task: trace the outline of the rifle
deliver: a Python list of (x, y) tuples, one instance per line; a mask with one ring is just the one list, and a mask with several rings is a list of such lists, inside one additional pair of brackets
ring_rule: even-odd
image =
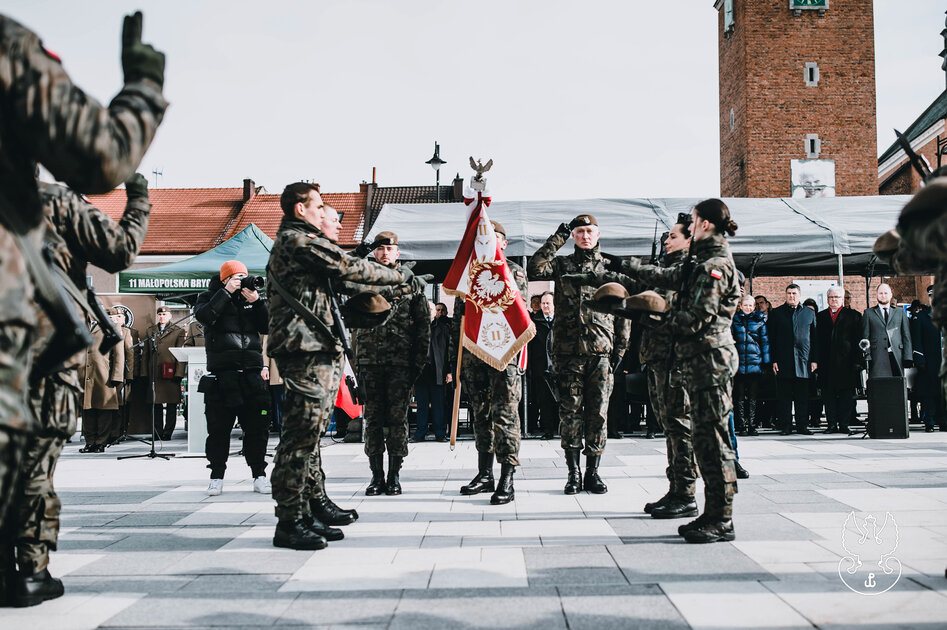
[[(345, 354), (354, 373), (356, 369), (355, 364), (355, 357), (351, 342), (350, 334), (345, 324), (341, 311), (337, 295), (334, 289), (331, 278), (325, 277), (327, 291), (330, 301), (330, 308), (333, 318), (333, 325), (334, 331), (342, 346)], [(356, 373), (354, 384), (347, 379), (345, 381), (357, 404), (364, 404), (365, 396), (363, 389)]]

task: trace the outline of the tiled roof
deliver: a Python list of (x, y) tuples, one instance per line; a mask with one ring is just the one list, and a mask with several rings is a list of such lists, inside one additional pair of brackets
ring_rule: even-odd
[[(271, 238), (275, 237), (282, 215), (278, 194), (257, 194), (245, 205), (243, 201), (244, 188), (216, 188), (162, 189), (149, 190), (153, 206), (142, 254), (197, 254), (205, 252), (233, 236), (252, 222)], [(360, 239), (359, 229), (363, 226), (366, 193), (323, 193), (323, 199), (343, 214), (340, 244), (344, 246), (354, 246)], [(126, 200), (125, 189), (117, 189), (105, 194), (89, 196), (90, 202), (117, 221), (124, 211)]]
[[(944, 91), (903, 133), (908, 141), (912, 142), (936, 123), (940, 120), (947, 118), (947, 91)], [(901, 147), (896, 140), (878, 159), (879, 165), (887, 160), (901, 149)]]
[[(371, 195), (370, 204), (366, 211), (366, 219), (369, 227), (374, 221), (385, 204), (406, 204), (437, 203), (437, 186), (397, 186), (395, 187), (375, 187)], [(460, 202), (460, 199), (454, 199), (453, 193), (454, 189), (452, 185), (440, 185), (440, 203)]]
[[(283, 214), (279, 201), (280, 195), (272, 194), (262, 194), (256, 196), (245, 205), (238, 218), (229, 229), (226, 238), (230, 238), (251, 223), (255, 224), (267, 235), (274, 239)], [(363, 219), (366, 199), (366, 193), (321, 193), (323, 200), (342, 214), (342, 225), (339, 242), (343, 247), (356, 245), (355, 234)]]
[[(197, 254), (208, 250), (219, 244), (219, 238), (243, 205), (243, 188), (203, 188), (157, 189), (148, 191), (153, 205), (142, 254)], [(124, 189), (117, 189), (103, 195), (89, 195), (90, 202), (116, 220), (120, 218), (125, 209), (126, 197)]]

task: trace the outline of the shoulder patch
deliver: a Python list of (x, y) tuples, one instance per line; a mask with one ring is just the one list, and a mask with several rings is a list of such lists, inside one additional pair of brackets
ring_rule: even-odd
[(317, 238), (317, 235), (313, 233), (307, 233), (306, 236), (311, 239)]
[(41, 44), (41, 48), (46, 55), (57, 62), (62, 63), (60, 56), (52, 51), (51, 51)]
[(708, 272), (710, 276), (717, 280), (721, 279), (723, 275), (721, 270), (717, 269), (712, 269)]
[(515, 273), (516, 276), (521, 278), (525, 277), (525, 276), (524, 272), (517, 270)]

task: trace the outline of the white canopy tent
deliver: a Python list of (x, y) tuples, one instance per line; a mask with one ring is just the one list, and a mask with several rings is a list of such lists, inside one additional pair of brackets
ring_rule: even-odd
[[(869, 275), (887, 270), (871, 253), (876, 237), (894, 226), (901, 209), (910, 198), (907, 194), (895, 196), (843, 197), (808, 199), (776, 198), (724, 198), (739, 229), (730, 242), (738, 267), (748, 275), (837, 275), (844, 264), (845, 272)], [(507, 257), (519, 258), (531, 256), (560, 223), (582, 213), (595, 215), (602, 230), (601, 246), (603, 251), (618, 255), (650, 256), (656, 228), (659, 235), (671, 226), (680, 212), (689, 212), (700, 198), (632, 198), (612, 199), (495, 202), (488, 208), (489, 217), (504, 224), (509, 242)], [(443, 263), (452, 260), (465, 226), (465, 207), (455, 204), (389, 204), (384, 206), (366, 238), (370, 242), (380, 231), (394, 231), (398, 236), (403, 259)], [(566, 245), (560, 253), (571, 253), (572, 245)]]

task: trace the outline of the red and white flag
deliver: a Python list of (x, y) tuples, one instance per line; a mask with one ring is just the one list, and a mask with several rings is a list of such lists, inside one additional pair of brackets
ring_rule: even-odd
[(517, 287), (486, 211), (491, 201), (488, 191), (477, 191), (467, 188), (464, 192), (467, 211), (466, 228), (453, 262), (443, 284), (445, 292), (465, 299), (465, 321), (462, 340), (465, 348), (486, 363), (498, 370), (503, 370), (521, 349), (520, 363), (525, 364), (525, 346), (536, 333), (524, 300)]

